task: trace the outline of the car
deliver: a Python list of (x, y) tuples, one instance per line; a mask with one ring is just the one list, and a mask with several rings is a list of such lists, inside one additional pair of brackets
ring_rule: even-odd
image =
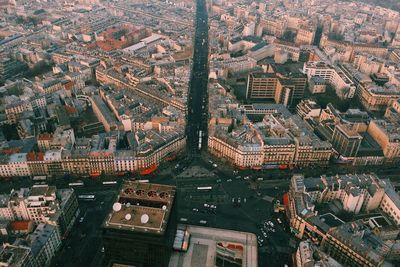
[(251, 178), (249, 176), (245, 176), (244, 179), (245, 180), (249, 180)]
[(216, 181), (217, 183), (221, 183), (223, 181), (221, 179), (217, 179)]
[(195, 212), (196, 212), (200, 211), (196, 208), (193, 208), (194, 213)]
[(246, 197), (245, 199), (244, 197), (243, 202), (246, 203), (247, 201)]
[(239, 196), (238, 201), (239, 204), (241, 202), (241, 198)]
[(208, 161), (210, 162), (208, 163), (213, 164), (213, 161), (211, 160)]
[(103, 253), (104, 253), (105, 250), (103, 246), (101, 249), (102, 254)]
[(239, 179), (241, 178), (241, 176), (237, 176), (234, 178)]
[(204, 207), (209, 208), (211, 206), (209, 204), (205, 203), (204, 202)]
[(257, 178), (257, 181), (261, 181), (265, 180), (261, 177)]
[(207, 221), (203, 220), (199, 220), (201, 221), (198, 223), (203, 224), (207, 224)]
[(81, 217), (79, 220), (80, 224), (81, 223), (84, 221), (84, 217)]
[(215, 209), (217, 208), (216, 205), (211, 205), (210, 208)]
[(236, 202), (235, 201), (235, 198), (232, 198), (232, 203)]
[(232, 182), (232, 179), (228, 179), (227, 182)]
[(277, 222), (280, 224), (283, 222), (279, 219), (281, 218), (277, 218)]
[(271, 230), (274, 234), (275, 233), (275, 229), (272, 228)]
[(175, 167), (175, 169), (178, 169), (180, 166), (180, 164), (176, 164)]
[(263, 235), (266, 239), (267, 238), (267, 234), (264, 232), (263, 231)]
[(274, 225), (270, 220), (270, 223), (271, 227), (274, 227)]
[(213, 166), (215, 168), (219, 167), (218, 166), (218, 165), (214, 163)]

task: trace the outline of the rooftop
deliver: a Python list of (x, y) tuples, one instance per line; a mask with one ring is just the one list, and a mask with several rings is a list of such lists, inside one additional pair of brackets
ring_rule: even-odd
[(10, 245), (11, 244), (7, 244), (1, 249), (0, 254), (0, 262), (3, 267), (4, 265), (2, 264), (7, 263), (6, 267), (7, 266), (21, 266), (25, 263), (27, 258), (28, 258), (31, 249), (27, 247)]
[[(257, 257), (257, 240), (255, 234), (222, 229), (187, 225), (186, 229), (191, 235), (191, 241), (187, 253), (173, 252), (170, 260), (169, 267), (188, 266), (197, 266), (212, 267), (216, 266), (216, 260), (223, 255), (226, 250), (241, 258), (241, 265), (234, 265), (237, 266), (242, 266), (253, 267), (258, 266)], [(237, 253), (233, 248), (240, 250), (241, 253)], [(227, 260), (224, 264), (228, 264)]]
[(107, 216), (103, 225), (106, 228), (110, 228), (121, 229), (139, 232), (146, 232), (158, 234), (162, 234), (166, 229), (170, 213), (176, 192), (176, 188), (173, 186), (135, 182), (127, 181), (129, 182), (124, 183), (109, 215)]

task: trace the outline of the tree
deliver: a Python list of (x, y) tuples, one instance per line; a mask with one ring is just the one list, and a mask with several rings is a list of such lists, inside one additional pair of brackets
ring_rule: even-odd
[(285, 41), (290, 42), (294, 42), (296, 35), (297, 34), (289, 30), (286, 30), (283, 35), (282, 38)]
[(344, 36), (342, 34), (334, 32), (330, 32), (328, 35), (328, 38), (332, 40), (342, 41), (344, 40)]
[(34, 77), (50, 71), (51, 71), (52, 67), (52, 64), (42, 60), (35, 64), (35, 66), (31, 69), (26, 72), (25, 75), (28, 78)]

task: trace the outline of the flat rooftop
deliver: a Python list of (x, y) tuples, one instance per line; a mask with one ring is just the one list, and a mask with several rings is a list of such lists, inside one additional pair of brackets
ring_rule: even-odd
[(336, 227), (341, 225), (345, 223), (337, 217), (331, 213), (327, 213), (320, 216), (320, 219), (324, 222), (331, 227)]
[(239, 247), (242, 247), (242, 251), (239, 253), (242, 261), (242, 267), (258, 267), (257, 243), (257, 239), (255, 235), (251, 233), (205, 227), (188, 225), (187, 224), (186, 229), (191, 235), (190, 244), (187, 252), (185, 253), (174, 251), (171, 256), (169, 267), (179, 267), (183, 266), (200, 267), (215, 267), (218, 256), (218, 251), (220, 251), (221, 245), (235, 244)]
[(106, 217), (106, 218), (102, 227), (141, 232), (147, 232), (155, 234), (163, 234), (166, 228), (176, 191), (174, 186), (146, 183), (128, 181), (123, 184), (111, 211)]
[(56, 189), (56, 187), (55, 186), (41, 185), (34, 185), (33, 187), (32, 185), (30, 196), (40, 196), (44, 195), (49, 196), (54, 193), (55, 193)]

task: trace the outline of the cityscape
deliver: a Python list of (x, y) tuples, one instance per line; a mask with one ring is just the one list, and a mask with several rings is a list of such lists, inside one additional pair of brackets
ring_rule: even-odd
[(291, 267), (400, 266), (400, 2), (395, 0), (75, 0), (0, 0), (0, 267)]

